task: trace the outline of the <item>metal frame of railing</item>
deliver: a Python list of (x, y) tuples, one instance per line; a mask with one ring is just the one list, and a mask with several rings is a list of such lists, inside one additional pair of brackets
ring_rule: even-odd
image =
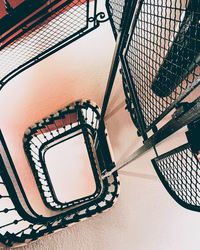
[[(83, 204), (98, 197), (101, 192), (102, 186), (100, 174), (106, 171), (106, 169), (111, 169), (114, 164), (110, 155), (105, 135), (106, 132), (101, 133), (100, 138), (98, 135), (99, 121), (100, 115), (97, 106), (93, 106), (90, 102), (77, 102), (41, 120), (28, 129), (24, 137), (24, 149), (35, 177), (44, 202), (47, 207), (58, 210), (75, 206), (78, 204)], [(73, 144), (73, 138), (79, 135), (83, 136), (93, 172), (96, 184), (96, 190), (94, 194), (86, 197), (80, 197), (80, 199), (66, 202), (60, 202), (56, 195), (56, 191), (50, 178), (45, 158), (45, 154), (47, 150), (57, 145), (63, 141), (71, 140)], [(68, 157), (66, 152), (66, 162)]]
[(195, 211), (200, 211), (200, 200), (199, 181), (200, 175), (199, 171), (200, 167), (200, 163), (193, 153), (189, 144), (187, 143), (164, 154), (159, 156), (152, 160), (153, 166), (161, 181), (171, 196), (182, 206), (188, 209)]
[[(135, 1), (123, 1), (107, 0), (107, 7), (114, 36), (116, 40), (116, 47), (113, 62), (107, 84), (102, 110), (102, 120), (104, 119), (119, 63), (121, 61), (121, 68), (123, 87), (128, 111), (134, 124), (138, 130), (138, 136), (142, 136), (144, 145), (131, 154), (128, 158), (118, 163), (106, 176), (124, 167), (148, 151), (153, 148), (157, 154), (156, 146), (165, 139), (170, 136), (183, 127), (187, 127), (191, 134), (193, 139), (188, 139), (195, 160), (200, 150), (200, 143), (195, 140), (200, 131), (199, 126), (195, 126), (200, 118), (199, 105), (200, 107), (200, 97), (194, 98), (192, 102), (188, 103), (184, 101), (187, 96), (192, 93), (197, 93), (200, 82), (199, 72), (200, 66), (200, 28), (199, 21), (200, 13), (198, 1), (175, 1), (165, 2), (158, 4), (157, 1), (151, 2), (143, 0)], [(171, 110), (175, 111), (167, 123), (158, 129), (157, 125)], [(193, 205), (185, 205), (188, 209), (195, 210)], [(166, 90), (166, 82), (171, 89)], [(197, 189), (196, 197), (200, 194)], [(163, 49), (167, 43), (168, 47)], [(174, 153), (169, 151), (168, 155)], [(173, 163), (171, 163), (171, 167), (173, 170)], [(156, 168), (158, 174), (159, 168)], [(161, 172), (158, 177), (162, 176)]]
[[(67, 203), (63, 203), (59, 202), (56, 196), (47, 171), (44, 166), (44, 177), (47, 182), (54, 204), (47, 201), (43, 187), (38, 176), (39, 171), (33, 165), (31, 161), (31, 153), (28, 155), (28, 136), (26, 135), (26, 143), (25, 150), (31, 163), (37, 184), (42, 198), (47, 207), (53, 210), (57, 210), (55, 214), (49, 217), (37, 214), (34, 210), (28, 199), (2, 134), (0, 130), (0, 158), (1, 164), (0, 199), (1, 205), (0, 216), (3, 216), (0, 225), (0, 241), (6, 245), (10, 246), (16, 243), (27, 242), (27, 240), (33, 240), (45, 234), (50, 233), (69, 224), (103, 211), (112, 206), (118, 195), (118, 189), (119, 181), (116, 173), (106, 179), (102, 180), (101, 175), (113, 168), (113, 162), (107, 140), (107, 133), (104, 125), (97, 129), (98, 121), (100, 116), (97, 105), (93, 106), (89, 101), (75, 103), (67, 107), (63, 113), (71, 112), (73, 108), (78, 114), (78, 125), (84, 137), (94, 174), (97, 187), (96, 193), (88, 197), (83, 197), (78, 200)], [(6, 39), (1, 38), (1, 45), (0, 58), (2, 65), (0, 72), (1, 76), (0, 89), (15, 76), (28, 68), (90, 32), (99, 27), (100, 23), (108, 20), (104, 12), (99, 12), (97, 1), (83, 0), (74, 1), (56, 0), (48, 3), (49, 5), (21, 23), (18, 27), (6, 34)], [(91, 109), (96, 116), (97, 124), (88, 124), (89, 117), (84, 120), (83, 110)], [(15, 215), (14, 220), (10, 219), (4, 214), (8, 214), (12, 219), (13, 212)], [(71, 127), (67, 129), (69, 134), (74, 130)], [(21, 50), (24, 45), (27, 45), (25, 50)], [(8, 204), (4, 202), (7, 198)], [(46, 121), (45, 126), (49, 127)], [(12, 19), (12, 14), (8, 17)]]
[[(177, 195), (174, 191), (177, 187), (177, 183), (169, 185), (169, 181), (159, 165), (162, 161), (166, 168), (165, 159), (171, 156), (176, 158), (176, 153), (186, 149), (180, 148), (169, 152), (161, 156), (157, 155), (156, 146), (165, 139), (184, 127), (187, 127), (189, 132), (187, 149), (190, 148), (190, 159), (194, 157), (197, 161), (196, 155), (199, 151), (200, 147), (194, 138), (198, 136), (200, 113), (200, 96), (189, 103), (183, 102), (187, 96), (197, 90), (200, 82), (199, 75), (199, 7), (195, 8), (193, 0), (189, 0), (183, 5), (183, 0), (166, 2), (159, 6), (156, 1), (150, 3), (146, 0), (131, 1), (127, 0), (107, 0), (106, 4), (116, 42), (116, 46), (108, 79), (98, 126), (95, 132), (94, 145), (104, 145), (108, 153), (109, 147), (106, 141), (104, 120), (113, 86), (120, 62), (122, 67), (121, 71), (127, 105), (132, 119), (138, 130), (138, 134), (144, 141), (142, 146), (121, 162), (114, 165), (110, 154), (104, 154), (105, 150), (99, 153), (102, 163), (110, 163), (102, 173), (101, 179), (108, 182), (104, 186), (105, 192), (94, 202), (84, 204), (66, 212), (64, 203), (61, 213), (57, 216), (48, 219), (38, 216), (36, 225), (30, 224), (16, 233), (5, 233), (0, 235), (3, 242), (8, 245), (18, 242), (23, 242), (27, 239), (33, 239), (67, 225), (84, 217), (90, 216), (112, 205), (118, 194), (117, 189), (118, 184), (117, 171), (153, 148), (157, 156), (153, 161), (154, 166), (162, 182), (174, 198), (185, 207), (196, 211), (199, 204), (191, 204), (191, 202), (183, 201), (184, 195)], [(93, 22), (93, 27), (88, 30), (78, 30), (76, 34), (65, 40), (39, 55), (33, 61), (27, 62), (7, 75), (1, 85), (2, 86), (15, 75), (75, 40), (98, 26), (101, 18), (105, 18), (104, 14), (95, 12), (93, 16), (87, 19), (88, 23)], [(0, 183), (6, 187), (9, 194), (1, 195), (0, 199), (11, 198), (17, 210), (12, 207), (3, 209), (0, 213), (7, 213), (13, 210), (25, 211), (24, 207), (17, 209), (17, 200), (18, 194), (12, 193), (7, 185), (12, 182), (5, 163), (6, 157), (11, 159), (5, 143), (1, 136), (1, 144), (4, 150), (0, 159), (3, 167), (1, 173), (2, 179)], [(165, 125), (158, 129), (157, 124), (173, 109), (173, 115)], [(10, 225), (18, 225), (23, 218), (9, 223), (0, 227), (1, 229)], [(80, 128), (86, 131), (85, 123), (83, 117), (79, 114), (79, 120), (84, 125)], [(170, 83), (170, 90), (163, 94), (164, 90), (166, 81)], [(152, 52), (155, 45), (157, 50), (155, 54), (161, 59), (156, 61)], [(192, 200), (198, 200), (199, 192), (196, 188), (196, 197), (192, 193)], [(174, 171), (177, 167), (170, 162), (170, 167)], [(161, 43), (167, 43), (168, 47), (163, 49)], [(180, 165), (181, 159), (179, 159), (178, 171), (182, 171)], [(199, 169), (199, 164), (195, 160), (195, 168)], [(175, 72), (175, 80), (172, 85), (173, 72)], [(162, 25), (157, 25), (156, 19), (159, 19)], [(55, 202), (59, 202), (55, 196), (51, 192)], [(196, 171), (197, 178), (196, 187), (198, 183), (198, 171)], [(184, 68), (183, 73), (180, 72), (180, 68)], [(160, 9), (165, 12), (160, 15)], [(43, 125), (49, 125), (46, 120)], [(169, 13), (175, 11), (173, 16)], [(186, 55), (188, 60), (182, 58)], [(200, 6), (199, 1), (195, 6)], [(185, 183), (181, 182), (180, 188)], [(152, 117), (148, 117), (149, 111)], [(190, 182), (192, 188), (194, 183)], [(171, 176), (175, 176), (172, 171)], [(44, 177), (48, 179), (48, 174)], [(159, 28), (162, 32), (158, 32)], [(144, 36), (139, 32), (143, 32)], [(23, 196), (26, 205), (26, 200)]]
[[(113, 161), (109, 149), (107, 134), (105, 127), (102, 126), (101, 129), (97, 129), (100, 116), (97, 106), (88, 101), (78, 101), (57, 112), (53, 114), (54, 118), (58, 118), (58, 114), (62, 115), (76, 111), (78, 115), (77, 126), (81, 124), (85, 140), (89, 155), (96, 155), (91, 161), (92, 167), (97, 169), (95, 178), (97, 187), (97, 192), (91, 197), (84, 197), (81, 199), (77, 200), (70, 205), (66, 203), (61, 204), (56, 198), (56, 196), (52, 195), (55, 204), (62, 205), (57, 215), (49, 217), (45, 217), (45, 215), (38, 215), (33, 209), (27, 198), (24, 190), (16, 170), (2, 134), (0, 134), (1, 149), (0, 162), (1, 160), (0, 184), (3, 188), (3, 192), (1, 188), (0, 199), (1, 207), (0, 216), (3, 216), (8, 219), (5, 224), (1, 219), (0, 230), (0, 237), (1, 241), (8, 246), (29, 240), (34, 240), (39, 237), (75, 222), (87, 217), (89, 217), (101, 212), (112, 206), (118, 196), (118, 190), (119, 182), (117, 173), (114, 173), (108, 177), (103, 179), (102, 175), (113, 168)], [(33, 171), (45, 204), (50, 208), (55, 209), (54, 205), (47, 201), (39, 179), (37, 175), (40, 171), (36, 167)], [(92, 137), (94, 140), (94, 144), (92, 147), (91, 142), (87, 136), (90, 132), (87, 128), (91, 126), (92, 130)], [(43, 129), (47, 129), (46, 125), (45, 118), (42, 122), (37, 124), (40, 131)], [(86, 115), (90, 108), (95, 114), (91, 120)], [(9, 216), (5, 217), (6, 213), (15, 213), (14, 220), (9, 221), (9, 220)], [(29, 144), (29, 139), (33, 136), (30, 134), (25, 136), (25, 145)], [(49, 177), (44, 170), (44, 176), (48, 182), (49, 181)], [(9, 205), (4, 203), (4, 199), (9, 200)], [(69, 129), (73, 130), (73, 124), (69, 124)], [(48, 183), (48, 187), (53, 190), (53, 186)], [(25, 147), (26, 152), (32, 149)], [(13, 171), (12, 175), (10, 171), (10, 164)], [(46, 119), (50, 119), (53, 117), (51, 116)]]
[[(45, 7), (27, 20), (27, 19), (18, 26), (16, 30), (12, 30), (9, 34), (10, 40), (6, 42), (0, 41), (0, 58), (1, 62), (0, 77), (0, 90), (14, 77), (23, 71), (37, 63), (61, 49), (99, 27), (100, 23), (108, 20), (104, 12), (98, 10), (98, 0), (56, 0), (54, 1), (46, 1), (49, 3)], [(14, 34), (18, 31), (17, 35)]]

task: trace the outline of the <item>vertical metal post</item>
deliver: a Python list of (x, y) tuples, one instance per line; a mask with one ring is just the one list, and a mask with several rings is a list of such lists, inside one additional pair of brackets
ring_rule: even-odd
[(122, 20), (124, 21), (122, 24), (121, 30), (118, 35), (117, 39), (114, 53), (113, 57), (110, 71), (107, 83), (107, 85), (103, 102), (101, 115), (100, 122), (104, 119), (106, 112), (111, 93), (115, 78), (119, 64), (120, 56), (126, 44), (126, 42), (128, 38), (128, 32), (130, 27), (137, 2), (136, 0), (132, 1), (128, 1), (124, 14), (126, 15), (124, 19)]

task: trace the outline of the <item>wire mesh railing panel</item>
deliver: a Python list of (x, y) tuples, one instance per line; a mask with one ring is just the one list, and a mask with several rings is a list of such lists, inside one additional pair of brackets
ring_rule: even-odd
[(196, 157), (192, 152), (188, 143), (182, 146), (171, 151), (152, 160), (155, 169), (159, 177), (164, 185), (168, 191), (177, 202), (183, 206), (191, 210), (200, 211), (200, 164)]
[(127, 80), (124, 78), (124, 74), (122, 74), (122, 80), (123, 88), (125, 96), (126, 108), (129, 112), (133, 123), (138, 130), (138, 134), (140, 131), (139, 131), (140, 129), (138, 119), (138, 118), (135, 111), (135, 107), (131, 96), (131, 92), (129, 84), (127, 84)]
[(109, 14), (111, 23), (113, 30), (113, 31), (115, 35), (120, 31), (121, 27), (123, 14), (125, 14), (124, 11), (127, 0), (109, 0), (106, 2), (107, 8), (107, 10)]
[(0, 88), (2, 88), (7, 81), (28, 67), (41, 60), (52, 53), (60, 49), (76, 39), (81, 38), (84, 34), (98, 26), (98, 23), (95, 18), (96, 16), (96, 6), (95, 8), (96, 1), (84, 0), (64, 1), (62, 0), (60, 5), (45, 15), (44, 15), (34, 24), (27, 27), (25, 26), (21, 27), (23, 33), (12, 42), (6, 45), (3, 43), (1, 44), (0, 57), (1, 66), (0, 73)]
[(136, 19), (126, 49), (124, 57), (126, 65), (132, 81), (129, 85), (134, 84), (142, 113), (144, 117), (146, 131), (153, 127), (165, 115), (173, 108), (176, 102), (181, 100), (199, 84), (200, 80), (199, 76), (200, 72), (200, 2), (191, 0), (190, 1), (182, 0), (163, 1), (157, 0), (155, 1), (145, 0), (140, 2), (140, 6), (135, 16)]

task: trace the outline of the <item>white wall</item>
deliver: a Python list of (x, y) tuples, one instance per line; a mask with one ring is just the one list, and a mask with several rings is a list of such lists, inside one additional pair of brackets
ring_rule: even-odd
[[(77, 224), (41, 239), (19, 249), (25, 250), (122, 250), (189, 250), (198, 249), (200, 244), (199, 232), (200, 224), (200, 215), (185, 209), (176, 204), (166, 191), (153, 170), (150, 159), (154, 157), (154, 153), (150, 152), (142, 158), (132, 163), (121, 171), (120, 175), (121, 181), (121, 192), (117, 205), (105, 213)], [(108, 24), (104, 24), (100, 28), (79, 41), (69, 46), (43, 62), (33, 67), (11, 81), (3, 91), (0, 100), (1, 104), (5, 107), (3, 114), (4, 120), (0, 122), (6, 137), (14, 160), (18, 168), (19, 173), (23, 174), (23, 165), (26, 169), (24, 156), (20, 156), (22, 145), (18, 146), (24, 131), (27, 127), (36, 121), (70, 102), (80, 98), (90, 98), (98, 104), (101, 105), (110, 63), (114, 46), (112, 35)], [(115, 157), (117, 162), (125, 158), (136, 148), (141, 144), (141, 139), (136, 136), (136, 131), (124, 107), (124, 98), (119, 75), (110, 102), (107, 118), (107, 125)], [(12, 105), (6, 107), (9, 95), (13, 93)], [(167, 142), (160, 150), (164, 151), (173, 142)], [(29, 187), (28, 179), (23, 177), (25, 186)], [(30, 199), (34, 199), (34, 193), (30, 193)], [(16, 87), (21, 91), (12, 91)], [(15, 108), (15, 117), (13, 117), (13, 108)], [(179, 133), (175, 138), (180, 138)]]

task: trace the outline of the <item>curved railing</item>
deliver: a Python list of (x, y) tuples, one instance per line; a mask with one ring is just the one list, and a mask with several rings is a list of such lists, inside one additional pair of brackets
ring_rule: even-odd
[[(97, 107), (92, 106), (90, 102), (77, 102), (43, 119), (35, 124), (26, 131), (24, 138), (24, 148), (29, 162), (31, 166), (39, 188), (40, 188), (40, 192), (46, 205), (53, 209), (60, 209), (72, 207), (78, 204), (86, 202), (95, 198), (100, 194), (102, 186), (101, 179), (99, 176), (100, 172), (106, 171), (112, 165), (111, 156), (110, 157), (110, 164), (107, 160), (107, 167), (105, 164), (106, 162), (104, 158), (109, 154), (108, 147), (100, 142), (105, 138), (105, 134), (102, 134), (100, 139), (98, 134), (100, 114)], [(62, 203), (58, 199), (48, 172), (48, 167), (46, 162), (45, 155), (48, 150), (61, 143), (68, 140), (73, 144), (73, 138), (79, 135), (83, 135), (89, 158), (96, 184), (96, 189), (95, 193), (87, 197), (83, 197), (79, 200), (70, 201), (66, 203)], [(70, 156), (70, 152), (66, 154), (66, 167), (71, 167), (67, 165), (67, 160)]]
[[(4, 155), (1, 149), (1, 186), (0, 201), (1, 205), (0, 216), (0, 241), (8, 246), (14, 243), (27, 241), (28, 239), (33, 240), (47, 233), (52, 232), (69, 224), (103, 211), (112, 206), (118, 195), (118, 187), (119, 183), (117, 173), (115, 173), (106, 178), (102, 177), (104, 173), (112, 169), (113, 165), (113, 161), (109, 150), (109, 146), (107, 140), (107, 133), (103, 123), (99, 126), (100, 113), (97, 106), (92, 104), (88, 101), (80, 101), (74, 103), (44, 119), (28, 130), (24, 138), (24, 147), (42, 197), (46, 205), (50, 208), (58, 210), (58, 214), (52, 217), (38, 216), (36, 214), (27, 216), (27, 211), (25, 211), (25, 205), (21, 204), (20, 209), (18, 203), (18, 192), (14, 193), (11, 187), (15, 188), (16, 183), (12, 180), (12, 176), (8, 172), (8, 161), (5, 157), (12, 163), (12, 160), (6, 148), (5, 142), (1, 136), (2, 145), (5, 150)], [(37, 150), (42, 152), (42, 146), (47, 142), (46, 148), (55, 146), (60, 140), (69, 139), (78, 129), (83, 134), (92, 169), (94, 174), (97, 189), (95, 193), (89, 197), (80, 197), (80, 199), (66, 203), (63, 203), (58, 200), (53, 189), (53, 184), (49, 178), (48, 171), (45, 167), (45, 158), (39, 158), (35, 162), (36, 153), (35, 148), (37, 140)], [(20, 187), (22, 193), (24, 187)]]
[[(100, 22), (103, 22), (107, 20), (104, 12), (98, 12), (97, 1), (99, 0), (58, 0), (50, 1), (48, 0), (36, 11), (31, 12), (29, 16), (18, 22), (18, 26), (13, 28), (0, 36), (0, 60), (1, 64), (0, 73), (0, 90), (12, 78), (33, 65), (73, 42), (93, 30), (99, 27)], [(12, 16), (9, 16), (9, 20), (12, 24)], [(30, 2), (29, 0), (25, 0), (24, 2)]]
[(168, 152), (152, 160), (155, 169), (160, 179), (165, 187), (169, 193), (179, 204), (188, 209), (196, 211), (200, 211), (200, 163), (193, 153), (189, 144), (185, 144)]

